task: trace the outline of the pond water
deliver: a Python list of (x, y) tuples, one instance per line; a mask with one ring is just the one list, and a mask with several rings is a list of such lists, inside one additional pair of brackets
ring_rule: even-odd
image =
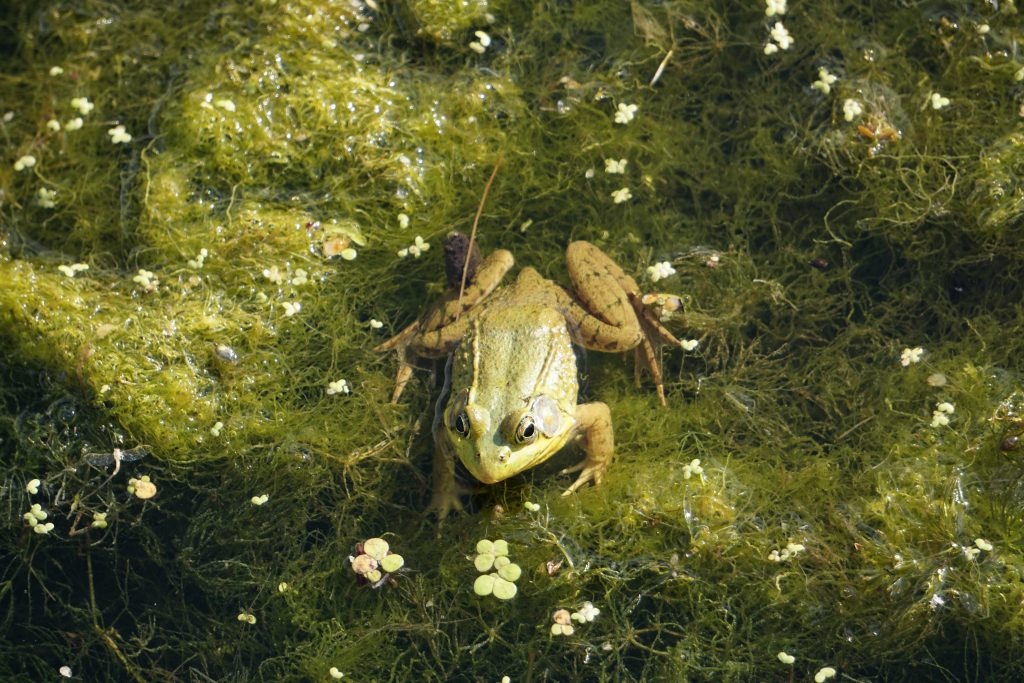
[[(1024, 674), (1024, 534), (1021, 229), (1024, 225), (1024, 26), (1014, 2), (697, 1), (517, 2), (506, 0), (9, 1), (0, 4), (0, 447), (3, 464), (0, 677), (5, 680), (288, 681), (1019, 680)], [(439, 523), (430, 515), (433, 412), (442, 365), (422, 358), (398, 402), (390, 403), (399, 357), (372, 351), (445, 294), (444, 237), (473, 229), (483, 254), (502, 248), (555, 282), (568, 284), (564, 250), (573, 239), (594, 242), (649, 291), (682, 303), (662, 319), (684, 345), (659, 349), (668, 406), (662, 408), (648, 373), (636, 385), (630, 354), (586, 353), (582, 400), (606, 402), (613, 418), (617, 451), (602, 483), (563, 497), (577, 445), (531, 471), (465, 498), (466, 510)]]

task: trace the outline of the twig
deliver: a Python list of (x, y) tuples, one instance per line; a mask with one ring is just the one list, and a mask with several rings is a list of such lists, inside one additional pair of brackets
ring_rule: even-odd
[[(461, 302), (464, 291), (471, 259), (470, 257), (476, 234), (479, 221), (488, 195), (496, 176), (498, 170), (503, 160), (503, 154), (499, 153), (491, 174), (485, 186), (473, 223), (468, 244), (466, 255), (460, 282), (458, 301)], [(457, 320), (461, 311), (461, 307), (456, 309), (456, 315), (455, 319)]]

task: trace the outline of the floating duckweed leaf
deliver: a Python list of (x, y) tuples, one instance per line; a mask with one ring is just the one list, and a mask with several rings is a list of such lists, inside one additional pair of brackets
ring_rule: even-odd
[(383, 539), (374, 537), (367, 540), (363, 543), (363, 549), (364, 553), (379, 561), (387, 555), (389, 548), (389, 544)]
[(401, 555), (395, 554), (390, 554), (380, 559), (380, 568), (389, 573), (394, 572), (401, 568), (404, 564), (404, 559)]
[(363, 575), (377, 567), (378, 565), (377, 561), (373, 558), (366, 554), (362, 554), (352, 559), (352, 568), (355, 573)]
[(496, 570), (498, 570), (511, 564), (511, 560), (506, 556), (502, 555), (494, 558), (493, 565)]
[(491, 541), (486, 539), (483, 539), (477, 542), (476, 549), (477, 553), (482, 554), (493, 554), (494, 550), (494, 545)]
[(507, 541), (500, 539), (493, 542), (493, 551), (496, 556), (504, 556), (509, 554), (509, 547)]
[(495, 575), (485, 574), (480, 576), (475, 580), (473, 588), (475, 594), (479, 596), (486, 596), (492, 594), (495, 583)]
[(495, 574), (490, 574), (493, 579), (492, 592), (495, 597), (501, 600), (508, 600), (514, 597), (517, 592), (517, 588), (515, 584), (502, 578)]
[(376, 583), (382, 579), (382, 575), (379, 569), (374, 569), (369, 571), (365, 573), (365, 578), (372, 583)]
[(482, 555), (477, 555), (474, 561), (475, 568), (480, 572), (485, 572), (491, 569), (495, 561), (494, 555), (489, 554), (480, 554)]
[(518, 564), (510, 563), (498, 568), (497, 574), (504, 580), (511, 582), (518, 580), (522, 572)]

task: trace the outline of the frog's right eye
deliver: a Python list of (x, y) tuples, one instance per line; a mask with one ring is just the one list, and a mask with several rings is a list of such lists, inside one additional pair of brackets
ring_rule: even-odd
[(452, 424), (452, 427), (460, 437), (468, 437), (470, 430), (469, 419), (467, 414), (464, 410), (456, 416)]

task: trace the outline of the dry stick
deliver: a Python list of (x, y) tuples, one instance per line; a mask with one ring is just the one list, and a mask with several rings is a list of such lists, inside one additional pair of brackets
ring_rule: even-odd
[[(485, 186), (473, 223), (469, 240), (460, 282), (460, 286), (458, 300), (461, 304), (467, 278), (469, 265), (471, 260), (472, 249), (474, 242), (479, 220), (481, 216), (487, 197), (494, 181), (498, 170), (503, 160), (503, 154), (499, 153), (491, 174)], [(461, 308), (457, 308), (455, 319), (457, 321), (461, 312)]]

